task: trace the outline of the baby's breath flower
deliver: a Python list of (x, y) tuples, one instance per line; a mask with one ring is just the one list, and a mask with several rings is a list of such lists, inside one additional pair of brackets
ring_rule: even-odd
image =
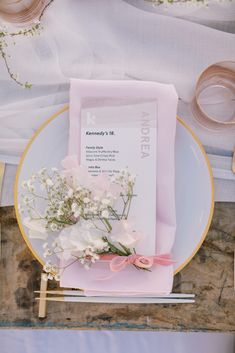
[(73, 195), (73, 189), (71, 188), (69, 188), (67, 192), (67, 197), (71, 198)]
[(77, 218), (81, 215), (81, 214), (80, 210), (76, 210), (78, 211), (74, 212), (74, 217)]
[(47, 278), (48, 276), (48, 280), (53, 280), (54, 278), (54, 276), (50, 273), (49, 272)]
[(105, 251), (103, 252), (108, 252), (110, 250), (110, 246), (107, 244), (108, 245), (104, 246), (103, 250)]
[(60, 281), (60, 276), (57, 272), (57, 274), (55, 274), (54, 278), (56, 281)]
[(44, 168), (42, 168), (38, 171), (38, 175), (41, 176), (43, 176), (45, 174), (46, 170), (45, 166)]
[(27, 181), (23, 181), (21, 184), (22, 189), (23, 188), (27, 188)]
[(58, 209), (57, 214), (56, 212), (57, 216), (61, 216), (65, 214), (64, 213), (61, 209)]
[(50, 261), (47, 261), (43, 267), (43, 270), (48, 273), (49, 271), (50, 273), (51, 269), (52, 266)]
[(89, 208), (90, 213), (94, 215), (96, 214), (98, 210), (96, 206), (93, 206)]
[(78, 204), (74, 202), (73, 202), (71, 206), (72, 211), (75, 212), (78, 210)]
[(50, 229), (54, 232), (58, 230), (58, 228), (57, 224), (53, 223), (50, 224)]
[(102, 204), (107, 205), (108, 205), (112, 202), (110, 200), (105, 198), (106, 199), (103, 199), (101, 200)]
[(51, 267), (51, 273), (55, 274), (58, 273), (58, 267), (57, 266), (53, 264)]
[(91, 201), (90, 200), (88, 197), (85, 197), (83, 200), (84, 203), (87, 204)]
[(108, 218), (109, 216), (109, 211), (107, 210), (103, 210), (101, 214), (102, 217), (104, 218)]
[(45, 258), (52, 255), (52, 251), (48, 248), (46, 248), (44, 253), (43, 254), (44, 259)]
[(94, 253), (93, 256), (94, 261), (95, 260), (99, 260), (100, 256), (98, 254)]
[(88, 249), (85, 249), (85, 255), (90, 256), (93, 254), (93, 253), (90, 248), (86, 248)]
[(46, 180), (46, 185), (49, 186), (53, 186), (53, 181), (49, 178), (47, 179)]

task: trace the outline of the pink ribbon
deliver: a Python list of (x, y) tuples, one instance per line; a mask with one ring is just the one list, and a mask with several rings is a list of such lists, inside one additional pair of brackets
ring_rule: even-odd
[(173, 264), (172, 258), (171, 254), (168, 253), (166, 254), (150, 256), (143, 256), (138, 254), (134, 254), (127, 256), (104, 255), (103, 255), (100, 260), (109, 261), (110, 261), (110, 270), (113, 272), (118, 272), (122, 270), (128, 265), (135, 265), (139, 267), (140, 268), (146, 269), (150, 269), (154, 264), (158, 264), (164, 266), (168, 266)]

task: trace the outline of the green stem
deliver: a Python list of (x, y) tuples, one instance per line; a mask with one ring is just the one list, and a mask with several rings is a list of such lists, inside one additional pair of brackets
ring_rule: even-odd
[(126, 208), (128, 203), (128, 197), (126, 201), (125, 202), (123, 195), (122, 198), (124, 203), (124, 207), (122, 212), (121, 219), (123, 219), (125, 215)]
[(112, 230), (112, 227), (110, 223), (107, 218), (102, 218), (102, 219), (107, 226), (108, 228), (108, 229), (109, 234)]
[(126, 252), (125, 254), (122, 250), (119, 249), (113, 244), (109, 241), (107, 237), (103, 237), (103, 240), (108, 243), (110, 250), (113, 254), (116, 254), (120, 256), (126, 256)]
[(132, 202), (133, 194), (130, 196), (129, 197), (129, 201), (128, 199), (129, 202), (126, 217), (125, 215), (125, 219), (127, 219), (129, 215), (131, 203)]
[(117, 219), (118, 220), (120, 220), (120, 218), (116, 211), (110, 206), (108, 208), (113, 214)]
[(131, 255), (131, 253), (130, 249), (129, 249), (121, 243), (119, 242), (118, 244), (122, 247), (125, 252), (127, 256), (130, 255)]
[(62, 221), (55, 218), (53, 218), (52, 221), (55, 222), (62, 224), (72, 225), (75, 224), (74, 222), (70, 221), (71, 222), (67, 221)]

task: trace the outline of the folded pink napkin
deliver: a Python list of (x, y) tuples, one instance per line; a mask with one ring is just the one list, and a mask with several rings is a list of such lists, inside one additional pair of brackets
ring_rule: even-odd
[[(175, 146), (176, 115), (178, 98), (174, 86), (151, 82), (129, 81), (105, 81), (72, 79), (70, 91), (70, 122), (69, 155), (77, 154), (79, 162), (81, 119), (81, 109), (85, 106), (97, 106), (121, 102), (123, 97), (130, 102), (145, 101), (157, 101), (157, 176), (156, 180), (157, 186), (156, 200), (157, 205), (156, 214), (156, 250), (154, 255), (170, 254), (174, 241), (176, 226), (175, 201), (175, 162), (174, 158)], [(99, 261), (87, 271), (80, 263), (76, 262), (61, 272), (60, 286), (65, 287), (80, 288), (84, 290), (86, 295), (110, 295), (114, 294), (123, 295), (146, 294), (169, 294), (172, 288), (173, 278), (173, 263), (164, 264), (157, 260), (150, 272), (136, 269), (132, 266), (123, 266), (122, 271), (111, 272), (109, 261)], [(65, 259), (61, 266), (67, 266)], [(143, 204), (143, 218), (145, 216)]]

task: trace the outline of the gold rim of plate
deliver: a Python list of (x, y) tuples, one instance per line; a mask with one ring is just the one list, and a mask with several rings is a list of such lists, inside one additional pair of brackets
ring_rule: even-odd
[[(19, 176), (26, 156), (32, 144), (37, 137), (41, 132), (50, 122), (56, 118), (61, 114), (69, 109), (69, 105), (67, 105), (54, 114), (44, 122), (34, 134), (28, 143), (24, 151), (17, 169), (15, 182), (14, 189), (14, 204), (16, 215), (17, 221), (22, 235), (27, 245), (31, 252), (38, 261), (43, 265), (45, 264), (44, 260), (39, 257), (39, 256), (33, 248), (25, 231), (21, 221), (21, 217), (19, 213), (18, 206), (18, 186)], [(210, 178), (211, 186), (211, 204), (209, 216), (208, 221), (202, 234), (200, 240), (191, 255), (174, 271), (174, 275), (183, 269), (191, 260), (197, 252), (201, 246), (208, 232), (212, 219), (214, 208), (214, 183), (213, 178), (212, 171), (209, 160), (203, 147), (199, 139), (193, 131), (188, 126), (182, 119), (177, 116), (177, 120), (186, 128), (193, 138), (199, 147), (205, 159), (209, 174)]]

